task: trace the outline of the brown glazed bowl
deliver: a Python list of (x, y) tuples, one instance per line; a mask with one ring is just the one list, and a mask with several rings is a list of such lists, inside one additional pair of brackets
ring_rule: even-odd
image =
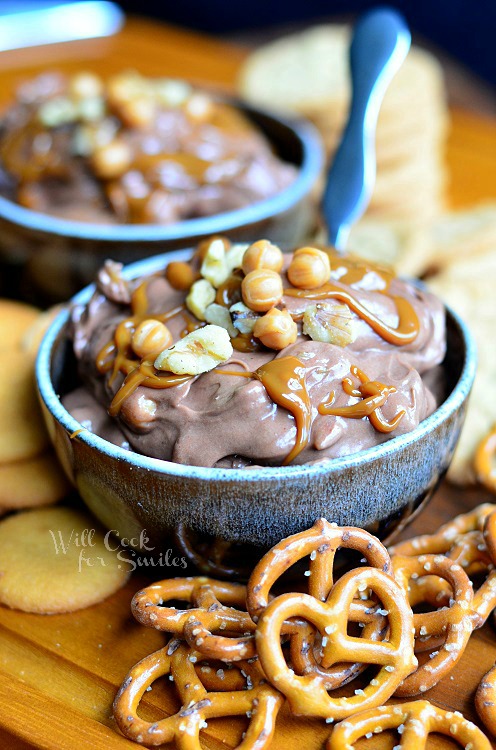
[(298, 168), (296, 179), (286, 188), (272, 197), (239, 209), (208, 217), (191, 219), (170, 225), (104, 225), (65, 220), (25, 208), (0, 196), (0, 294), (21, 297), (41, 305), (65, 301), (94, 279), (97, 271), (108, 257), (126, 264), (157, 254), (195, 245), (204, 238), (221, 233), (236, 241), (246, 241), (253, 237), (267, 237), (284, 246), (292, 246), (307, 237), (315, 222), (316, 208), (315, 188), (323, 169), (323, 150), (320, 137), (312, 125), (302, 120), (286, 120), (244, 105), (237, 101), (228, 100), (239, 109), (265, 134), (277, 155)]
[[(162, 550), (172, 537), (193, 559), (212, 537), (227, 542), (267, 548), (286, 536), (310, 527), (321, 516), (341, 525), (352, 525), (368, 529), (386, 541), (408, 521), (416, 511), (430, 499), (449, 465), (460, 433), (475, 372), (476, 356), (473, 342), (464, 324), (455, 314), (447, 310), (447, 354), (442, 366), (445, 378), (445, 397), (439, 408), (414, 430), (356, 454), (311, 465), (241, 469), (206, 468), (179, 464), (151, 458), (120, 448), (85, 430), (63, 407), (60, 397), (77, 385), (75, 363), (67, 333), (68, 309), (58, 315), (42, 342), (36, 365), (37, 385), (48, 430), (62, 465), (88, 506), (107, 528), (117, 530), (121, 536), (136, 537), (142, 529)], [(126, 277), (132, 278), (162, 270), (169, 260), (186, 259), (190, 250), (140, 261), (126, 269)], [(75, 302), (84, 304), (91, 296), (93, 286), (76, 295)]]

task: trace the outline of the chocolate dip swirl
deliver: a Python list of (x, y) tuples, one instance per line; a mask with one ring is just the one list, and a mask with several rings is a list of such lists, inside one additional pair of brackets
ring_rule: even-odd
[[(287, 312), (298, 326), (294, 342), (278, 350), (266, 348), (254, 335), (238, 334), (231, 342), (235, 348), (230, 358), (201, 375), (180, 375), (156, 370), (152, 361), (135, 356), (127, 344), (119, 349), (115, 330), (135, 329), (142, 318), (164, 320), (175, 343), (196, 327), (205, 325), (184, 306), (187, 292), (174, 289), (163, 274), (130, 282), (124, 291), (118, 271), (101, 273), (97, 290), (86, 306), (74, 308), (72, 315), (72, 338), (82, 386), (64, 398), (64, 406), (82, 423), (105, 438), (148, 456), (190, 465), (233, 467), (308, 463), (353, 453), (412, 430), (438, 406), (431, 387), (445, 352), (445, 313), (441, 302), (428, 292), (394, 276), (388, 270), (326, 250), (331, 265), (327, 282), (309, 290), (290, 284), (292, 256), (286, 255), (281, 273), (283, 293), (276, 309)], [(305, 313), (319, 302), (334, 311), (345, 305), (353, 326), (353, 335), (346, 344), (315, 340), (303, 332)], [(226, 305), (240, 298), (239, 283), (232, 282)], [(197, 253), (190, 266), (196, 279), (201, 262)]]

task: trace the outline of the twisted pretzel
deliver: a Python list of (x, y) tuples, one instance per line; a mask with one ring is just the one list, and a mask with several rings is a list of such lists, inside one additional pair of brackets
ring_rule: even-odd
[(424, 554), (446, 554), (451, 548), (456, 539), (462, 534), (473, 531), (482, 531), (487, 516), (496, 509), (496, 504), (485, 503), (480, 505), (471, 511), (457, 516), (443, 525), (433, 534), (421, 535), (398, 543), (389, 548), (390, 555), (395, 554), (413, 556)]
[[(484, 579), (475, 590), (471, 608), (473, 612), (474, 629), (482, 626), (491, 612), (496, 606), (496, 571), (494, 567), (496, 560), (496, 505), (484, 504), (469, 513), (459, 516), (443, 527), (435, 535), (425, 535), (399, 544), (390, 549), (394, 556), (398, 554), (408, 555), (433, 554), (444, 554), (456, 564), (460, 565), (470, 577), (483, 574)], [(410, 599), (412, 606), (420, 600), (435, 601), (440, 605), (448, 605), (451, 597), (451, 591), (443, 584), (442, 580), (424, 576), (410, 582)]]
[(496, 664), (482, 679), (477, 689), (475, 697), (475, 707), (480, 718), (495, 738), (496, 736)]
[[(256, 633), (257, 647), (262, 668), (271, 682), (287, 696), (293, 714), (324, 717), (329, 721), (346, 717), (360, 709), (378, 705), (391, 696), (400, 683), (418, 665), (413, 650), (413, 616), (402, 588), (387, 574), (374, 568), (363, 568), (346, 573), (333, 587), (325, 602), (306, 594), (284, 594), (273, 600), (260, 616)], [(322, 666), (326, 669), (339, 662), (358, 662), (380, 666), (379, 672), (364, 690), (356, 690), (354, 696), (333, 698), (327, 692), (326, 679), (318, 674), (297, 675), (286, 663), (280, 643), (281, 629), (285, 619), (295, 617), (304, 618), (317, 628), (322, 638)], [(371, 588), (385, 608), (390, 630), (386, 641), (376, 641), (347, 635), (350, 608), (357, 591)]]
[[(282, 696), (271, 686), (265, 682), (257, 663), (242, 662), (240, 666), (246, 676), (244, 681), (245, 689), (225, 692), (218, 691), (210, 692), (206, 689), (201, 676), (195, 669), (195, 661), (202, 655), (177, 641), (146, 657), (133, 667), (122, 684), (114, 700), (113, 711), (118, 727), (126, 737), (146, 746), (155, 746), (176, 740), (178, 750), (201, 750), (199, 731), (207, 727), (207, 719), (243, 715), (248, 715), (250, 722), (244, 738), (238, 746), (239, 750), (260, 750), (269, 746), (274, 733), (277, 714), (283, 702)], [(155, 722), (148, 722), (138, 716), (137, 709), (146, 690), (155, 680), (165, 675), (171, 675), (182, 704), (181, 709), (175, 714)]]
[(493, 428), (482, 440), (477, 447), (474, 458), (474, 469), (477, 480), (492, 492), (496, 492), (496, 471), (494, 467), (494, 462), (496, 451), (496, 427)]
[[(132, 613), (140, 623), (184, 638), (190, 646), (197, 649), (204, 657), (229, 661), (252, 658), (256, 655), (254, 637), (255, 625), (248, 613), (237, 608), (245, 609), (246, 589), (245, 585), (217, 581), (204, 577), (165, 579), (152, 585), (136, 593), (131, 604)], [(192, 608), (178, 609), (165, 604), (175, 600), (189, 602)], [(213, 635), (220, 632), (225, 635)]]
[[(338, 548), (354, 549), (361, 553), (368, 565), (387, 573), (391, 572), (391, 562), (388, 552), (378, 539), (364, 530), (352, 527), (340, 527), (321, 518), (310, 529), (286, 538), (272, 548), (260, 561), (253, 570), (247, 585), (247, 609), (255, 623), (269, 602), (269, 593), (273, 585), (291, 566), (305, 557), (310, 556), (308, 575), (308, 594), (320, 601), (325, 601), (334, 584), (334, 559)], [(355, 603), (360, 613), (364, 611), (363, 605)]]
[(354, 743), (363, 737), (368, 737), (390, 729), (397, 729), (401, 735), (399, 743), (396, 747), (406, 750), (423, 750), (426, 746), (428, 735), (435, 732), (446, 735), (463, 747), (473, 750), (491, 750), (491, 744), (485, 735), (471, 722), (467, 720), (458, 712), (446, 711), (424, 700), (420, 700), (397, 705), (381, 706), (377, 708), (359, 713), (335, 726), (327, 744), (327, 750), (353, 750)]
[(394, 694), (400, 697), (409, 697), (430, 689), (452, 670), (462, 656), (474, 627), (471, 609), (473, 594), (469, 579), (461, 567), (448, 558), (441, 555), (422, 555), (417, 558), (404, 556), (394, 555), (392, 561), (396, 579), (407, 595), (412, 577), (426, 574), (440, 577), (449, 584), (453, 597), (449, 606), (436, 611), (413, 615), (416, 642), (423, 637), (441, 636), (442, 645), (429, 661), (418, 667), (415, 672), (406, 677)]

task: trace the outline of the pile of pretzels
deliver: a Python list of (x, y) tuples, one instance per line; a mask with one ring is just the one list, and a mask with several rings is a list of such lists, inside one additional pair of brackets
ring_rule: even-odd
[[(338, 526), (320, 518), (312, 528), (282, 540), (257, 563), (246, 585), (219, 581), (206, 577), (175, 578), (157, 582), (138, 592), (132, 600), (132, 613), (140, 623), (171, 635), (167, 644), (132, 667), (114, 700), (114, 717), (121, 732), (130, 739), (151, 747), (174, 741), (181, 750), (200, 750), (200, 732), (212, 718), (246, 715), (250, 723), (238, 748), (260, 750), (269, 747), (275, 731), (277, 715), (286, 698), (293, 715), (318, 718), (332, 726), (326, 750), (348, 750), (358, 739), (396, 728), (399, 738), (398, 748), (423, 748), (430, 732), (444, 733), (466, 750), (490, 750), (492, 744), (480, 729), (457, 712), (446, 711), (424, 700), (422, 696), (457, 666), (473, 630), (481, 627), (496, 606), (496, 505), (486, 504), (447, 523), (435, 533), (404, 541), (387, 550), (374, 536), (359, 528)], [(145, 691), (159, 678), (166, 675), (175, 687), (182, 706), (176, 714), (151, 723), (138, 716), (138, 707)], [(476, 697), (476, 708), (491, 733), (496, 736), (496, 667), (483, 678)], [(360, 565), (336, 578), (335, 556), (338, 549), (356, 550), (362, 559)], [(391, 697), (410, 698), (419, 696), (423, 699), (384, 705)], [(301, 561), (308, 561), (300, 582), (293, 577), (301, 568)], [(279, 593), (287, 588), (288, 571), (292, 574), (290, 586), (298, 592)], [(412, 608), (430, 610), (419, 615)]]

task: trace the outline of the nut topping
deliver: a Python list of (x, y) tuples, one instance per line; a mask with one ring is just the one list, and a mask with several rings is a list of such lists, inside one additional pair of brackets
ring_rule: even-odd
[(207, 325), (188, 334), (174, 345), (160, 354), (154, 362), (155, 369), (167, 371), (177, 374), (198, 375), (212, 370), (219, 364), (228, 360), (232, 356), (233, 351), (228, 332), (222, 327), (215, 325)]

